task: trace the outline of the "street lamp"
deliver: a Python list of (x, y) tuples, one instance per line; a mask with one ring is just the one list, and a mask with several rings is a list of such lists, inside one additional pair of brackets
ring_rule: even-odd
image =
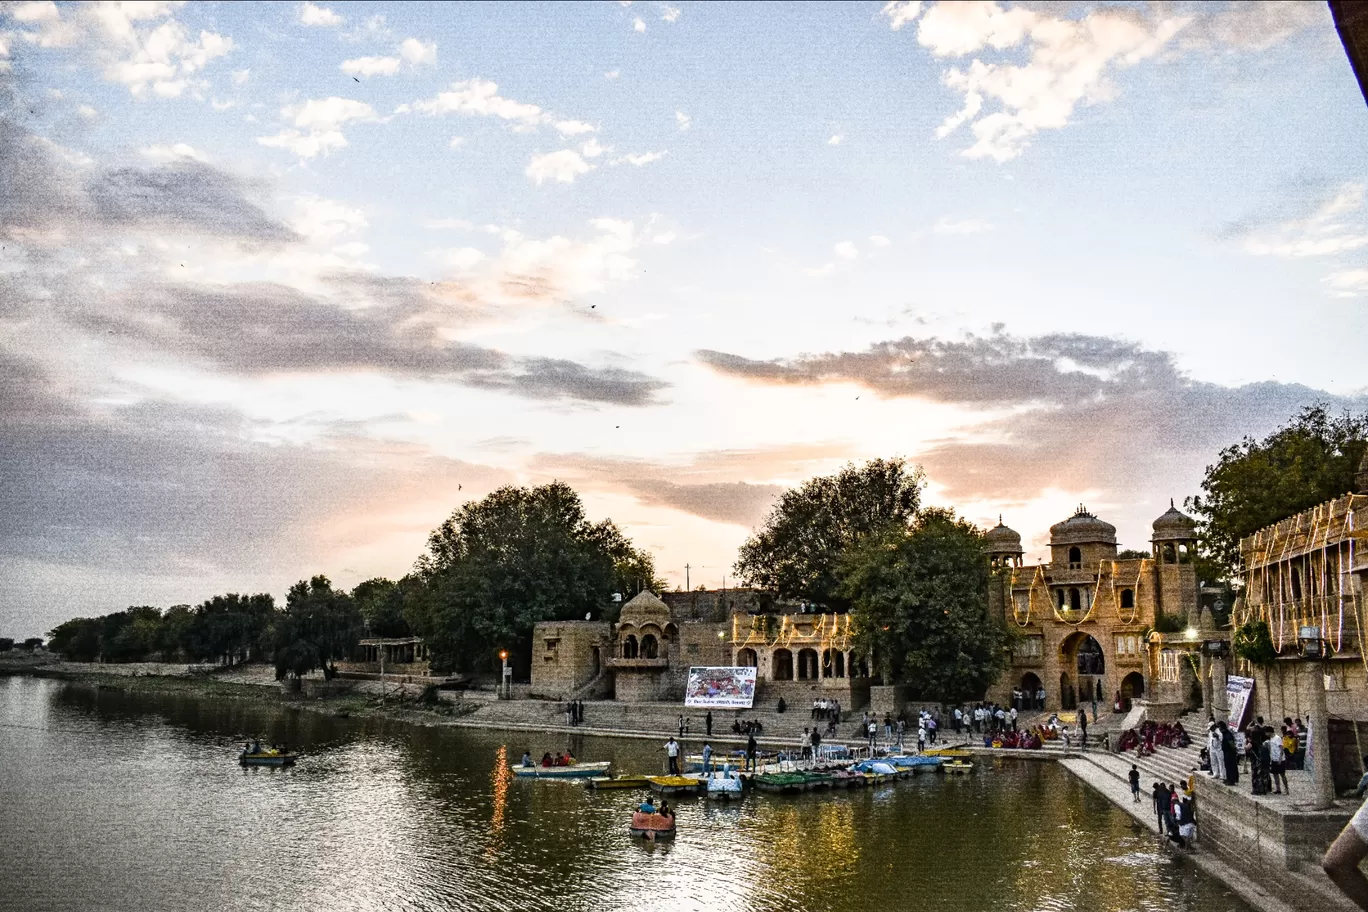
[(511, 696), (511, 669), (508, 662), (508, 654), (507, 650), (500, 650), (499, 655), (502, 662), (502, 673), (501, 688), (503, 699), (509, 699)]

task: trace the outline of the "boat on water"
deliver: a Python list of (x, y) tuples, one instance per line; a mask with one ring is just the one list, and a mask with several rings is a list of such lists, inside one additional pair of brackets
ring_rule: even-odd
[(897, 770), (917, 773), (934, 770), (942, 764), (942, 758), (922, 755), (893, 755), (882, 759)]
[(616, 777), (592, 777), (586, 781), (586, 787), (597, 790), (604, 790), (638, 788), (648, 788), (650, 783), (648, 777), (637, 775), (623, 775)]
[(854, 765), (851, 769), (865, 776), (870, 785), (875, 785), (890, 782), (900, 776), (899, 770), (882, 760), (864, 760)]
[(759, 790), (780, 793), (796, 793), (831, 787), (832, 783), (832, 775), (827, 773), (800, 771), (767, 773), (754, 776), (752, 782)]
[(683, 793), (697, 793), (706, 790), (706, 781), (700, 778), (672, 775), (647, 777), (651, 790), (664, 795)]
[(259, 766), (280, 767), (291, 766), (295, 764), (298, 755), (285, 751), (265, 749), (267, 750), (244, 751), (239, 754), (239, 763), (244, 766)]
[(676, 819), (673, 814), (667, 817), (656, 813), (646, 813), (639, 810), (634, 812), (630, 826), (630, 830), (633, 836), (650, 840), (672, 838), (676, 835)]
[(716, 771), (706, 779), (707, 796), (711, 799), (723, 801), (740, 800), (743, 796), (741, 779), (739, 773), (733, 770)]
[(975, 766), (972, 763), (964, 760), (954, 759), (942, 764), (940, 768), (949, 774), (965, 774), (971, 772)]
[(577, 779), (602, 777), (608, 772), (611, 761), (584, 763), (580, 762), (562, 766), (527, 766), (515, 765), (510, 768), (513, 775), (520, 778)]

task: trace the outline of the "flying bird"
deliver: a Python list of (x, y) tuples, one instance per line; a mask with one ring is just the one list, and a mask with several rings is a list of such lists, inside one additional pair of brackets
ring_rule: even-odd
[(359, 78), (354, 76), (353, 77), (354, 81), (358, 83), (360, 82)]

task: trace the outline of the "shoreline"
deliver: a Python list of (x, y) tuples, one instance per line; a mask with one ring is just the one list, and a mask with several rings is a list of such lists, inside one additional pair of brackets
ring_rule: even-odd
[[(274, 682), (223, 681), (214, 676), (131, 674), (29, 663), (17, 667), (12, 663), (0, 661), (0, 676), (45, 678), (133, 694), (188, 697), (234, 701), (348, 719), (376, 719), (428, 728), (453, 728), (656, 741), (676, 734), (672, 731), (651, 731), (602, 727), (588, 723), (572, 726), (508, 720), (468, 718), (488, 702), (475, 700), (433, 703), (431, 708), (420, 708), (411, 697), (390, 705), (379, 704), (379, 696), (357, 691), (312, 698), (289, 699)], [(991, 757), (1014, 760), (1057, 761), (1063, 769), (1158, 837), (1158, 829), (1147, 798), (1138, 803), (1132, 802), (1128, 786), (1101, 762), (1078, 750), (1018, 750), (987, 748), (975, 743), (954, 744), (948, 741), (936, 747), (965, 750), (981, 761)], [(1200, 825), (1197, 852), (1166, 853), (1175, 860), (1187, 861), (1223, 884), (1258, 912), (1298, 912), (1299, 907), (1285, 901), (1202, 845)], [(727, 732), (705, 739), (719, 747), (744, 746), (746, 739)], [(757, 737), (757, 744), (769, 748), (791, 748), (798, 744), (797, 738)], [(680, 743), (704, 742), (702, 734), (690, 733)], [(1293, 876), (1301, 878), (1307, 875), (1297, 871)], [(842, 738), (834, 743), (852, 743)], [(1344, 909), (1354, 908), (1345, 900)]]

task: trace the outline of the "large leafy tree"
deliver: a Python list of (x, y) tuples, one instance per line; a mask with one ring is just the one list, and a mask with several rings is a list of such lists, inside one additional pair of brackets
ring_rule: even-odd
[(910, 466), (902, 459), (875, 460), (861, 466), (849, 465), (835, 475), (813, 478), (799, 487), (783, 493), (762, 527), (742, 545), (734, 570), (748, 584), (774, 592), (781, 597), (801, 599), (841, 611), (850, 607), (851, 599), (841, 587), (837, 568), (847, 552), (869, 537), (906, 530), (917, 514), (924, 477), (921, 467)]
[(100, 654), (101, 619), (75, 618), (62, 623), (48, 633), (49, 649), (60, 654), (69, 661), (82, 662), (94, 661)]
[(284, 613), (275, 619), (272, 630), (274, 646), (274, 661), (277, 679), (289, 675), (297, 678), (321, 668), (326, 679), (336, 675), (335, 661), (351, 655), (363, 633), (364, 623), (353, 598), (344, 591), (334, 589), (327, 576), (317, 575), (306, 581), (300, 581), (290, 588)]
[(498, 651), (508, 649), (520, 674), (530, 667), (530, 635), (535, 622), (601, 616), (612, 603), (611, 596), (636, 578), (658, 584), (650, 556), (634, 549), (610, 521), (593, 525), (587, 519), (578, 495), (562, 482), (531, 488), (507, 486), (458, 509), (429, 536), (428, 553), (420, 558), (415, 573), (425, 585), (408, 609), (409, 617), (427, 643), (436, 670), (479, 670), (496, 666)]
[(353, 589), (351, 594), (369, 635), (376, 637), (406, 637), (413, 634), (404, 613), (405, 603), (405, 593), (400, 584), (385, 578), (375, 578), (360, 583)]
[(246, 660), (269, 651), (271, 625), (278, 616), (273, 596), (268, 594), (243, 595), (232, 593), (213, 597), (200, 604), (193, 612), (193, 620), (184, 633), (186, 650), (196, 659), (216, 661), (229, 664)]
[(928, 509), (921, 512), (911, 529), (892, 528), (866, 539), (845, 555), (840, 567), (842, 595), (850, 601), (856, 624), (857, 649), (872, 657), (885, 682), (909, 685), (916, 698), (953, 701), (979, 697), (1005, 666), (1006, 631), (1000, 619), (993, 617), (988, 609), (989, 570), (984, 559), (982, 534), (971, 524), (956, 518), (952, 511)]
[(1203, 494), (1189, 499), (1187, 505), (1199, 521), (1199, 534), (1207, 578), (1232, 578), (1239, 567), (1238, 541), (1259, 529), (1353, 490), (1356, 470), (1368, 446), (1368, 415), (1331, 414), (1324, 404), (1307, 407), (1289, 423), (1262, 440), (1246, 439), (1221, 451), (1215, 464), (1207, 467), (1202, 486)]

